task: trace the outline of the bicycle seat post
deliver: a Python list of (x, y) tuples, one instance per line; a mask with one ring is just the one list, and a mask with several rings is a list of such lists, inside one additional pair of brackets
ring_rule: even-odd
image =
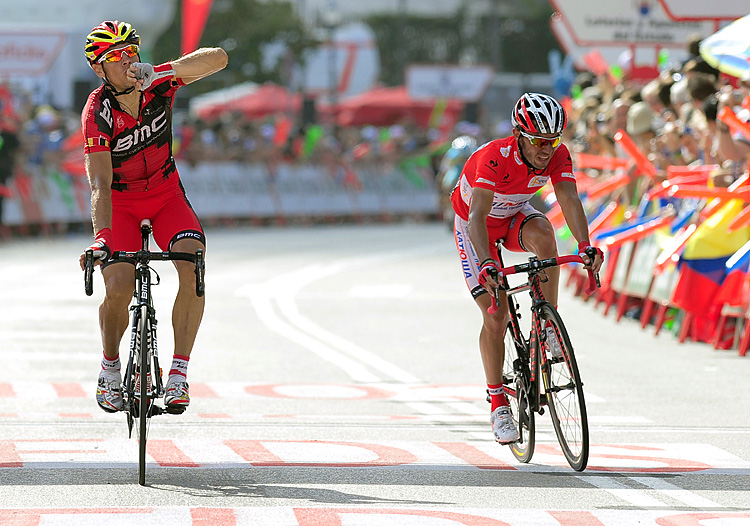
[(149, 249), (149, 238), (152, 232), (152, 228), (150, 219), (143, 219), (140, 224), (142, 236), (142, 250), (146, 253)]

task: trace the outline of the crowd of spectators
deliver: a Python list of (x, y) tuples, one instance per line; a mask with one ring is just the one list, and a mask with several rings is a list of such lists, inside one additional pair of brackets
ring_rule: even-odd
[(698, 55), (699, 38), (694, 38), (689, 44), (690, 58), (682, 63), (672, 64), (654, 79), (644, 85), (634, 85), (626, 81), (614, 82), (609, 74), (595, 76), (587, 72), (577, 76), (575, 90), (580, 95), (572, 102), (569, 119), (572, 125), (566, 130), (566, 141), (572, 152), (623, 158), (629, 158), (615, 138), (617, 130), (624, 130), (658, 170), (656, 181), (637, 177), (637, 166), (632, 168), (633, 182), (614, 196), (624, 204), (635, 203), (648, 187), (666, 178), (666, 169), (670, 166), (714, 165), (718, 167), (711, 173), (711, 184), (726, 188), (746, 170), (750, 151), (750, 141), (740, 133), (734, 133), (716, 117), (724, 107), (730, 108), (746, 123), (749, 119), (750, 78), (738, 79), (722, 75)]
[[(724, 123), (717, 121), (717, 115), (724, 106), (733, 108), (742, 120), (748, 121), (750, 78), (732, 81), (707, 64), (698, 53), (699, 38), (690, 43), (690, 59), (670, 66), (645, 85), (613, 80), (608, 74), (579, 73), (572, 91), (577, 94), (569, 105), (569, 124), (564, 139), (572, 152), (624, 158), (628, 157), (614, 137), (618, 130), (625, 130), (658, 170), (657, 182), (665, 177), (668, 166), (705, 164), (721, 166), (713, 175), (713, 185), (728, 186), (745, 170), (750, 152), (750, 141), (740, 134), (732, 134)], [(354, 166), (367, 164), (385, 169), (403, 165), (405, 159), (419, 157), (427, 160), (428, 176), (438, 177), (440, 158), (455, 137), (469, 135), (479, 144), (491, 138), (510, 134), (508, 122), (488, 131), (477, 125), (461, 122), (448, 130), (422, 129), (407, 121), (388, 126), (336, 127), (326, 123), (299, 125), (288, 115), (270, 115), (262, 120), (248, 120), (240, 113), (229, 113), (210, 121), (201, 120), (185, 112), (176, 112), (174, 126), (174, 148), (178, 162), (302, 163), (321, 164), (344, 162)], [(13, 174), (22, 173), (77, 170), (77, 175), (83, 175), (80, 136), (80, 118), (74, 111), (57, 109), (45, 104), (34, 104), (28, 94), (14, 93), (6, 86), (0, 87), (0, 219), (2, 215), (2, 197)], [(635, 203), (653, 181), (633, 175), (633, 182), (613, 197), (624, 202)], [(588, 172), (599, 177), (606, 174)]]

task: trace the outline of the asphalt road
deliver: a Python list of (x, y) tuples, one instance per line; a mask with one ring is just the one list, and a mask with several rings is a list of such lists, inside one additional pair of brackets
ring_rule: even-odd
[[(613, 321), (591, 302), (585, 303), (563, 289), (559, 307), (572, 338), (585, 385), (592, 444), (589, 466), (583, 474), (572, 471), (559, 450), (548, 415), (537, 417), (537, 447), (531, 464), (519, 464), (507, 449), (492, 441), (477, 342), (481, 316), (465, 288), (451, 234), (440, 224), (382, 225), (208, 230), (206, 311), (188, 372), (193, 402), (185, 415), (154, 417), (150, 431), (147, 486), (137, 485), (137, 441), (128, 439), (124, 415), (108, 415), (98, 409), (93, 398), (101, 353), (96, 312), (104, 289), (97, 271), (94, 297), (85, 296), (77, 258), (88, 237), (14, 240), (1, 245), (0, 368), (0, 524), (134, 524), (149, 521), (172, 524), (377, 525), (405, 524), (614, 525), (618, 524), (736, 526), (750, 524), (750, 416), (747, 391), (750, 360), (703, 344), (680, 343), (666, 330), (657, 337), (631, 320)], [(174, 270), (164, 264), (156, 266), (163, 281), (155, 290), (160, 355), (166, 368), (172, 355), (170, 312), (176, 286)]]

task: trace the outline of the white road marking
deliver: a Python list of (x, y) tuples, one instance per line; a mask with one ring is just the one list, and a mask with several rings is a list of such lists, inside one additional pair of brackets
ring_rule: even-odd
[(718, 503), (702, 497), (690, 491), (683, 489), (668, 482), (661, 478), (653, 477), (628, 477), (632, 480), (638, 483), (651, 488), (671, 498), (695, 508), (707, 509), (712, 508), (717, 509), (722, 507)]
[(587, 476), (577, 476), (577, 478), (593, 486), (603, 490), (624, 501), (639, 507), (666, 507), (665, 503), (646, 494), (642, 491), (630, 488), (618, 482), (613, 477), (599, 476)]

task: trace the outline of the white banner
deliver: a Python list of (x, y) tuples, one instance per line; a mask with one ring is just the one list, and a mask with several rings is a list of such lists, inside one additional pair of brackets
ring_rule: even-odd
[(490, 66), (470, 66), (423, 64), (412, 64), (407, 67), (405, 81), (408, 93), (414, 99), (454, 98), (467, 102), (475, 102), (481, 99), (493, 78), (494, 72)]
[(44, 74), (49, 70), (61, 51), (66, 38), (65, 33), (50, 31), (49, 29), (39, 30), (28, 29), (20, 30), (1, 29), (0, 34), (0, 76), (17, 75), (35, 76)]
[(650, 44), (666, 47), (684, 47), (693, 35), (697, 34), (705, 37), (715, 32), (714, 22), (708, 21), (675, 21), (668, 16), (660, 3), (655, 0), (649, 0), (641, 2), (630, 1), (612, 2), (594, 2), (590, 0), (551, 0), (552, 6), (562, 17), (577, 45), (584, 47), (617, 44), (627, 45)]
[(719, 2), (712, 2), (704, 0), (658, 0), (670, 18), (674, 20), (734, 20), (746, 15), (750, 9), (747, 0), (722, 0)]
[[(414, 171), (409, 175), (396, 168), (388, 169), (380, 165), (369, 167), (356, 166), (349, 172), (318, 165), (279, 164), (271, 174), (265, 164), (228, 163), (179, 164), (180, 177), (192, 206), (200, 219), (306, 217), (435, 214), (438, 209), (438, 199), (431, 173)], [(62, 173), (43, 173), (41, 169), (31, 169), (7, 182), (14, 196), (4, 199), (2, 223), (8, 225), (67, 223), (88, 223), (90, 219), (90, 190), (85, 178)]]

